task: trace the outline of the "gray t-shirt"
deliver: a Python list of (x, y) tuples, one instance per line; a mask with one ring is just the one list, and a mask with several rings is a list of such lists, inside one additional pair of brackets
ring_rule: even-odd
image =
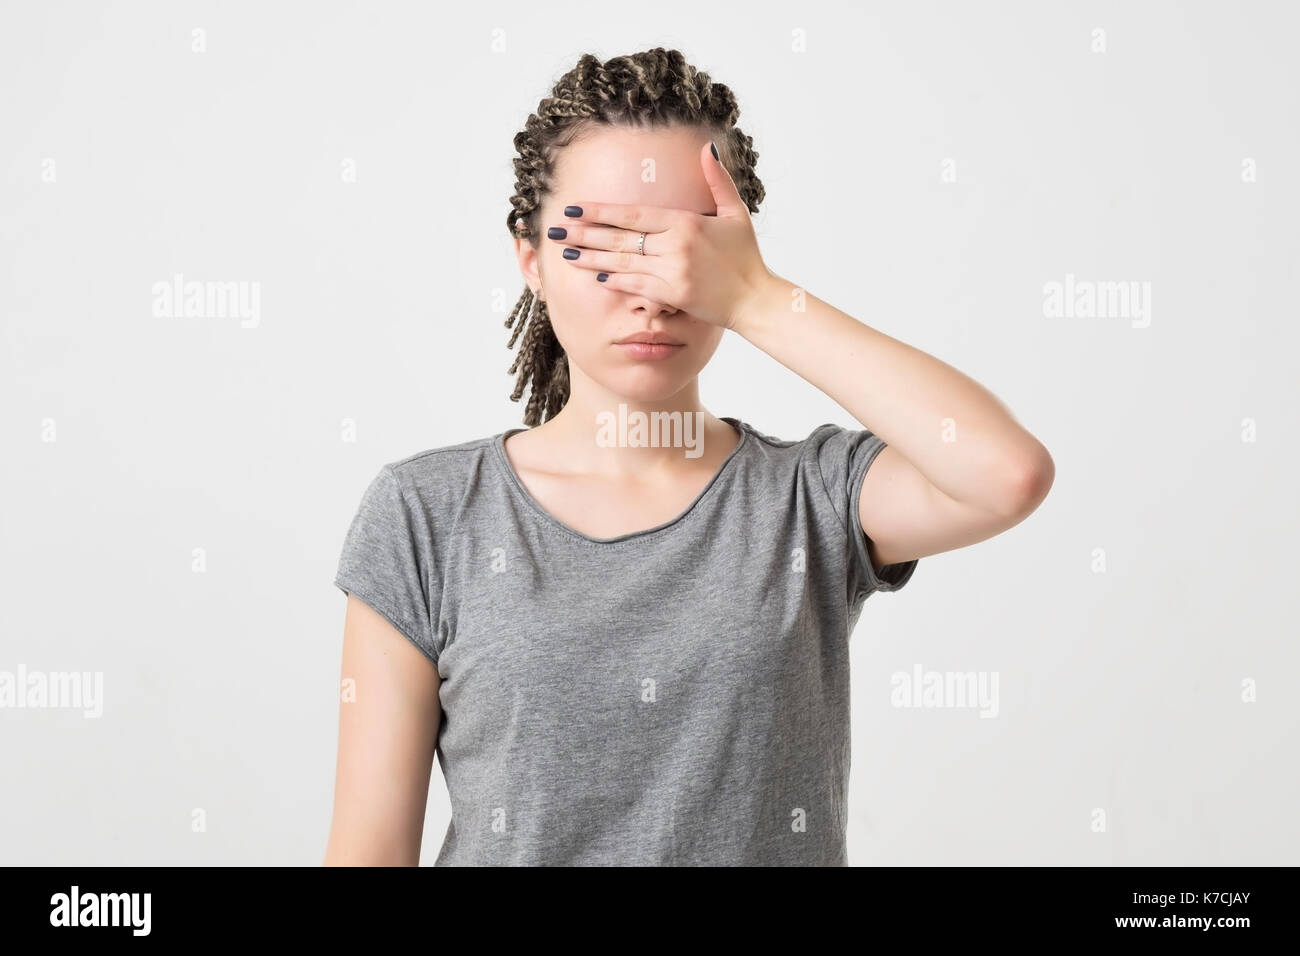
[(453, 814), (435, 865), (845, 865), (850, 742), (849, 637), (871, 592), (898, 590), (912, 577), (916, 560), (873, 571), (855, 505), (863, 476), (885, 443), (872, 433), (824, 423), (799, 442), (775, 439), (726, 416), (742, 438), (708, 485), (679, 517), (653, 528), (602, 540), (575, 531), (544, 510), (522, 485), (505, 455), (504, 440), (515, 431), (421, 452), (385, 465), (366, 490), (346, 537), (334, 584), (378, 610), (437, 666), (442, 679), (438, 754)]

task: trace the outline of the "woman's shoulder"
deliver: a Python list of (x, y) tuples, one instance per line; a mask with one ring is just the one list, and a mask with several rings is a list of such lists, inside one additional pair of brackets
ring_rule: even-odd
[(458, 491), (483, 470), (484, 464), (494, 452), (504, 433), (495, 433), (458, 442), (427, 447), (383, 464), (381, 471), (395, 476), (401, 485), (427, 493), (443, 490)]
[(490, 450), (492, 445), (502, 437), (499, 433), (471, 439), (456, 443), (427, 447), (387, 463), (388, 467), (400, 470), (413, 470), (425, 464), (437, 464), (441, 460), (449, 461), (474, 457)]
[(864, 429), (855, 429), (829, 422), (824, 422), (813, 427), (801, 438), (781, 438), (761, 431), (751, 424), (744, 421), (729, 419), (735, 421), (757, 445), (769, 453), (784, 459), (798, 459), (824, 451), (827, 446), (852, 443), (872, 434)]

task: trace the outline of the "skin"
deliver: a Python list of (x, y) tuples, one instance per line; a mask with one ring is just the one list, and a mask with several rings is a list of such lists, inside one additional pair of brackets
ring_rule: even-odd
[(432, 663), (375, 610), (349, 594), (345, 614), (342, 678), (355, 681), (356, 700), (340, 704), (339, 741), (333, 818), (323, 866), (418, 866), (427, 798), (441, 715), (440, 676)]
[[(761, 257), (750, 216), (725, 168), (713, 158), (707, 132), (684, 128), (640, 130), (602, 128), (571, 143), (557, 160), (554, 191), (542, 203), (541, 226), (565, 228), (564, 239), (514, 240), (519, 267), (530, 287), (547, 303), (557, 337), (570, 358), (571, 398), (555, 417), (506, 441), (507, 457), (530, 494), (555, 518), (592, 537), (610, 537), (663, 524), (689, 507), (739, 441), (739, 433), (700, 404), (697, 377), (730, 329), (839, 403), (887, 443), (864, 478), (857, 514), (876, 568), (968, 546), (1014, 527), (1035, 510), (1051, 488), (1055, 468), (1048, 452), (987, 389), (953, 367), (850, 316), (769, 270)], [(417, 864), (427, 793), (441, 715), (437, 669), (380, 615), (350, 596), (345, 624), (343, 674), (357, 678), (358, 702), (342, 705), (335, 809), (325, 864)], [(704, 455), (691, 459), (680, 448), (602, 447), (595, 442), (596, 414), (619, 409), (703, 413)], [(652, 361), (629, 356), (615, 341), (639, 331), (665, 332), (682, 344), (669, 358)], [(645, 256), (635, 254), (637, 234), (646, 231)], [(645, 159), (653, 159), (654, 181), (644, 182)], [(566, 206), (581, 206), (582, 216), (564, 216)], [(564, 249), (578, 249), (578, 259), (564, 259)]]

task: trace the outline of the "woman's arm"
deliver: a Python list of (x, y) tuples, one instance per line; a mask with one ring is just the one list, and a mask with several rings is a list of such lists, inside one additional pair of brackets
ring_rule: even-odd
[(354, 681), (355, 700), (341, 698), (338, 755), (333, 820), (323, 865), (418, 865), (427, 798), (441, 715), (439, 670), (383, 616), (351, 594), (347, 600), (342, 667), (342, 678)]
[(1018, 423), (996, 397), (968, 376), (930, 355), (868, 326), (772, 273), (736, 313), (730, 328), (831, 397), (887, 444), (867, 471), (859, 503), (859, 518), (877, 568), (961, 547), (993, 536), (1022, 521), (1043, 501), (1054, 479), (1054, 464), (1045, 447)]
[[(1019, 523), (1039, 505), (1054, 480), (1054, 465), (1044, 446), (1020, 425), (992, 394), (968, 377), (935, 358), (867, 326), (771, 272), (763, 262), (748, 209), (712, 142), (700, 148), (699, 161), (715, 202), (716, 215), (655, 206), (585, 202), (565, 208), (565, 244), (584, 247), (580, 258), (564, 260), (575, 268), (598, 271), (608, 287), (663, 302), (698, 319), (731, 329), (830, 396), (887, 444), (868, 470), (859, 501), (859, 517), (876, 568), (975, 543)], [(636, 238), (643, 231), (653, 252), (640, 253)]]

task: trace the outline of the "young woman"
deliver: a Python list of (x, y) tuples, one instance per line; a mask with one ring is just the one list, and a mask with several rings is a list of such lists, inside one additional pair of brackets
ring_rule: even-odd
[[(348, 532), (335, 583), (347, 594), (342, 674), (355, 681), (355, 699), (342, 704), (334, 816), (326, 864), (417, 864), (433, 760), (438, 755), (453, 810), (436, 865), (845, 865), (849, 763), (849, 638), (869, 594), (903, 588), (920, 558), (987, 539), (1025, 519), (1046, 495), (1054, 476), (1050, 455), (988, 391), (955, 369), (842, 313), (764, 265), (750, 219), (764, 195), (734, 95), (670, 49), (601, 60), (585, 54), (515, 136), (517, 187), (508, 221), (527, 288), (507, 323), (520, 344), (514, 400), (530, 387), (523, 428), (421, 452), (384, 466), (367, 489)], [(773, 439), (738, 418), (713, 416), (700, 403), (698, 376), (730, 329), (834, 399), (870, 430), (821, 425), (799, 441)]]

